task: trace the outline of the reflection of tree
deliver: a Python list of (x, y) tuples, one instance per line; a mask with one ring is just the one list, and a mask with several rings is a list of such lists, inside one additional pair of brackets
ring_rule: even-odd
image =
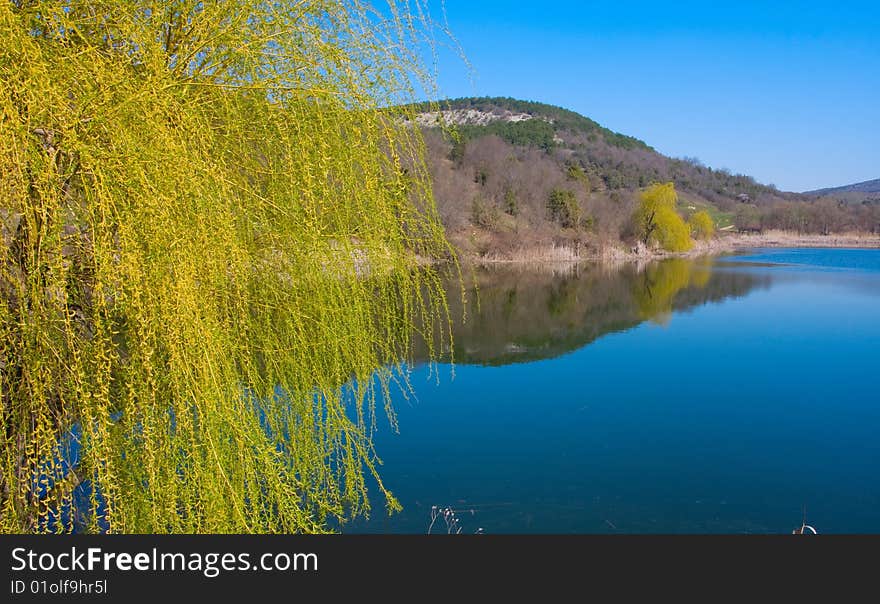
[(577, 304), (577, 292), (576, 283), (573, 277), (565, 277), (557, 283), (552, 284), (548, 287), (547, 310), (552, 316), (561, 316), (571, 311)]
[[(475, 296), (469, 296), (466, 321), (462, 320), (461, 298), (453, 292), (448, 297), (454, 324), (455, 362), (496, 365), (550, 358), (575, 350), (609, 333), (627, 330), (646, 320), (662, 321), (673, 312), (744, 294), (762, 284), (758, 276), (729, 270), (714, 271), (712, 259), (675, 259), (649, 264), (643, 271), (631, 264), (615, 270), (593, 266), (562, 273), (512, 268), (477, 269), (475, 276), (479, 290), (479, 305)], [(451, 288), (459, 285), (453, 279)]]
[(637, 304), (640, 318), (663, 324), (667, 323), (674, 308), (675, 297), (681, 290), (689, 286), (703, 288), (707, 285), (711, 276), (711, 267), (703, 263), (699, 264), (695, 261), (681, 258), (674, 258), (649, 265), (641, 274), (633, 290), (633, 297)]
[(503, 315), (505, 319), (509, 320), (517, 304), (517, 288), (512, 288), (507, 291), (506, 298), (503, 308)]

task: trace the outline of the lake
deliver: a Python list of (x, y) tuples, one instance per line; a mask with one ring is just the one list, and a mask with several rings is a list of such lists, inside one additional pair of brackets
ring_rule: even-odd
[[(461, 533), (789, 533), (806, 519), (821, 533), (880, 533), (880, 413), (878, 353), (880, 338), (880, 250), (760, 249), (712, 259), (674, 259), (637, 266), (526, 270), (511, 268), (479, 269), (473, 276), (480, 294), (469, 291), (466, 321), (459, 295), (450, 291), (454, 324), (454, 363), (413, 367), (411, 378), (418, 399), (395, 399), (399, 432), (380, 422), (375, 438), (383, 479), (405, 508), (388, 518), (377, 495), (372, 519), (345, 526), (344, 532), (426, 533), (435, 507), (455, 509)], [(448, 532), (442, 516), (430, 530)]]

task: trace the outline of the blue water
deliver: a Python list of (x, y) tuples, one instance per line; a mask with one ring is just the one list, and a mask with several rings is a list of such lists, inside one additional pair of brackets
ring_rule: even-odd
[[(714, 261), (680, 261), (609, 275), (593, 269), (573, 274), (530, 275), (520, 272), (489, 271), (479, 276), (482, 308), (456, 330), (457, 364), (414, 368), (411, 378), (419, 400), (396, 400), (399, 433), (382, 424), (375, 440), (384, 481), (404, 506), (404, 511), (387, 518), (378, 497), (372, 519), (346, 527), (347, 531), (425, 533), (430, 522), (432, 505), (456, 509), (462, 532), (509, 533), (788, 533), (800, 526), (805, 508), (808, 523), (825, 533), (880, 533), (880, 399), (878, 393), (880, 326), (880, 250), (753, 250)], [(441, 521), (432, 532), (447, 532)]]

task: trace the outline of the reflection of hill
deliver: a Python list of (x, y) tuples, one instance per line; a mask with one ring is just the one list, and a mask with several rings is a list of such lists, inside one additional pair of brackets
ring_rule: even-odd
[(648, 320), (663, 322), (674, 312), (745, 294), (756, 287), (766, 285), (769, 278), (730, 271), (714, 271), (711, 260), (669, 259), (639, 268), (631, 264), (617, 269), (592, 266), (562, 273), (554, 273), (512, 268), (478, 269), (475, 275), (479, 291), (479, 307), (473, 287), (468, 290), (467, 320), (462, 322), (462, 301), (457, 293), (450, 293), (450, 308), (454, 324), (455, 362), (467, 364), (500, 365), (550, 358), (578, 349), (608, 333), (626, 330)]

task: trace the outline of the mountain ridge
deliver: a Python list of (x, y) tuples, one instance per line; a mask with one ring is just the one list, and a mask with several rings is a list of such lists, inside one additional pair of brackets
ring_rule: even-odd
[(805, 195), (818, 196), (852, 192), (859, 193), (880, 193), (880, 178), (840, 186), (824, 188), (804, 192)]

